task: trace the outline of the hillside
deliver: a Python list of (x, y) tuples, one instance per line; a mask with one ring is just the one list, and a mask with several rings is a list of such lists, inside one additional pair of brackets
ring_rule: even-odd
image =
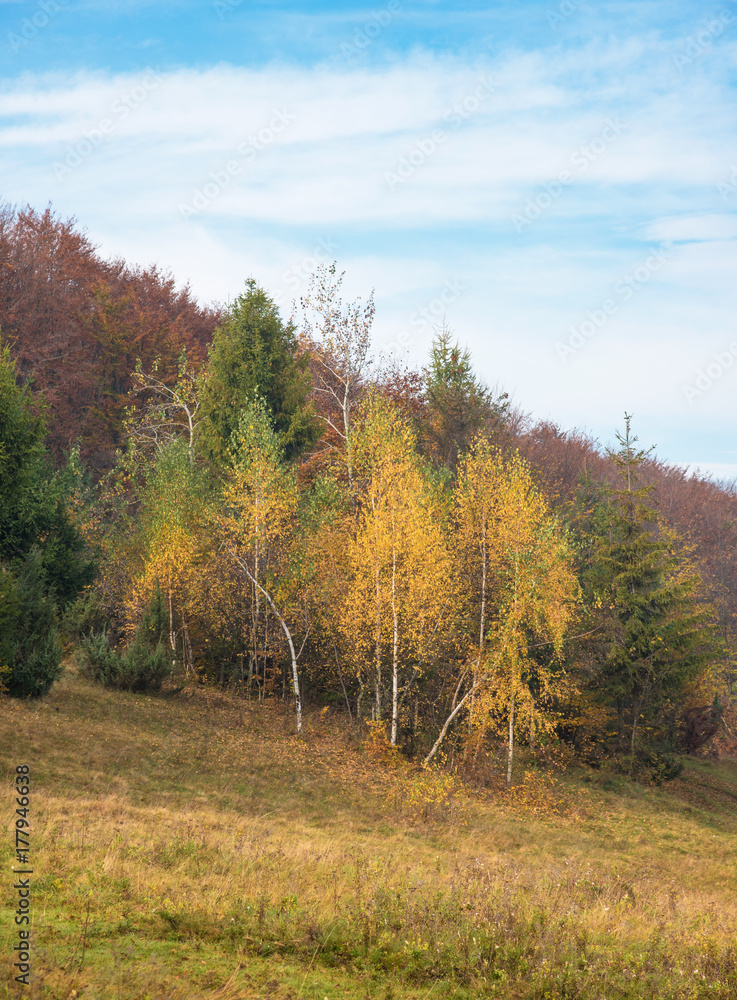
[[(302, 740), (278, 703), (245, 703), (200, 687), (145, 696), (109, 692), (83, 681), (70, 665), (61, 680), (42, 701), (0, 703), (0, 759), (9, 784), (19, 763), (31, 766), (31, 799), (33, 984), (24, 997), (139, 1000), (194, 998), (367, 998), (501, 997), (598, 999), (733, 997), (737, 991), (737, 761), (688, 760), (682, 777), (662, 788), (638, 786), (599, 771), (564, 777), (529, 771), (511, 793), (465, 790), (445, 774), (410, 769), (365, 732), (353, 736), (342, 714), (308, 713)], [(0, 997), (16, 996), (12, 958), (10, 800), (6, 797), (6, 833), (0, 852), (4, 878)]]

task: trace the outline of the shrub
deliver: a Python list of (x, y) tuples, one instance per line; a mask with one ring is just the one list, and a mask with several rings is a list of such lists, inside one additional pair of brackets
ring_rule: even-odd
[(83, 672), (92, 680), (109, 688), (139, 693), (160, 690), (163, 682), (171, 673), (172, 663), (161, 641), (154, 648), (138, 633), (130, 647), (121, 655), (110, 646), (107, 631), (97, 635), (91, 634), (83, 639), (78, 657)]
[(159, 588), (157, 587), (137, 629), (134, 640), (127, 650), (121, 655), (111, 647), (106, 629), (96, 635), (92, 633), (82, 639), (78, 658), (83, 671), (89, 678), (107, 687), (139, 693), (160, 690), (164, 680), (170, 675), (173, 665), (170, 651), (166, 650), (163, 641), (169, 626), (165, 603)]

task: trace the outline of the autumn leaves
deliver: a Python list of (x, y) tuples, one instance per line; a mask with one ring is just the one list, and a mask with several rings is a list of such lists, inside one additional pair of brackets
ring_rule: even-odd
[(413, 435), (392, 405), (375, 394), (364, 403), (354, 434), (353, 458), (355, 465), (356, 511), (347, 524), (345, 593), (338, 607), (338, 627), (354, 668), (363, 685), (373, 690), (373, 714), (376, 719), (390, 717), (390, 743), (397, 744), (400, 709), (448, 634), (454, 619), (457, 589), (453, 574), (449, 545), (443, 530), (444, 508), (428, 470), (415, 451)]
[(118, 641), (131, 640), (155, 593), (165, 598), (170, 658), (203, 680), (235, 685), (250, 697), (279, 695), (295, 704), (297, 733), (302, 730), (304, 698), (342, 702), (350, 717), (382, 725), (389, 745), (405, 747), (429, 763), (448, 745), (469, 760), (504, 741), (507, 783), (512, 784), (516, 747), (576, 738), (596, 725), (602, 745), (635, 758), (644, 739), (677, 741), (676, 715), (663, 735), (653, 721), (667, 701), (675, 709), (709, 653), (698, 603), (700, 598), (689, 582), (673, 590), (662, 525), (636, 500), (639, 456), (624, 449), (611, 460), (625, 487), (582, 483), (565, 499), (541, 488), (540, 478), (517, 452), (506, 401), (475, 379), (470, 358), (445, 330), (439, 331), (422, 373), (376, 372), (369, 355), (373, 302), (344, 306), (338, 298), (341, 276), (327, 268), (303, 301), (304, 326), (282, 322), (272, 300), (251, 281), (218, 331), (207, 364), (195, 378), (182, 365), (173, 388), (154, 373), (136, 372), (143, 401), (128, 413), (129, 448), (110, 481), (111, 499), (100, 520), (103, 571), (98, 586), (108, 616), (120, 622)]
[[(453, 490), (444, 489), (435, 469), (418, 454), (414, 435), (396, 407), (377, 393), (363, 401), (353, 432), (354, 489), (344, 500), (345, 513), (340, 526), (342, 559), (332, 558), (332, 623), (351, 674), (370, 698), (372, 718), (387, 720), (390, 743), (397, 744), (403, 713), (425, 675), (447, 673), (442, 685), (455, 693), (445, 711), (452, 721), (464, 711), (471, 728), (485, 733), (505, 722), (511, 775), (515, 733), (521, 728), (534, 739), (535, 732), (553, 726), (547, 713), (554, 693), (566, 682), (557, 660), (579, 591), (565, 534), (534, 484), (529, 469), (516, 454), (505, 461), (481, 435), (462, 461)], [(427, 757), (435, 756), (440, 739)]]
[(286, 463), (267, 407), (259, 398), (244, 407), (228, 448), (228, 467), (219, 484), (196, 484), (202, 474), (188, 461), (186, 447), (161, 458), (144, 495), (145, 550), (130, 591), (130, 618), (158, 579), (171, 606), (172, 648), (186, 660), (185, 632), (216, 632), (228, 607), (238, 617), (242, 648), (249, 650), (249, 672), (266, 655), (286, 657), (299, 730), (303, 721), (300, 658), (306, 651), (311, 681), (315, 682), (315, 661), (331, 662), (349, 702), (361, 715), (386, 722), (390, 744), (399, 744), (412, 706), (429, 679), (447, 693), (440, 703), (442, 731), (428, 758), (433, 757), (452, 723), (463, 719), (480, 736), (504, 726), (511, 770), (516, 734), (523, 731), (530, 738), (552, 726), (549, 705), (565, 680), (557, 659), (579, 593), (566, 536), (518, 455), (504, 459), (481, 435), (462, 459), (453, 486), (418, 450), (415, 434), (397, 406), (376, 390), (358, 404), (350, 432), (350, 447), (335, 452), (333, 464), (313, 482), (299, 486), (294, 466)]

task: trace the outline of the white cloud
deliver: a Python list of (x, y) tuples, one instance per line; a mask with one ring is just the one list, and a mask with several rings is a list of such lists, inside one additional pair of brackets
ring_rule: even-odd
[(645, 238), (654, 241), (713, 241), (737, 238), (737, 216), (722, 214), (705, 215), (658, 220), (646, 228)]

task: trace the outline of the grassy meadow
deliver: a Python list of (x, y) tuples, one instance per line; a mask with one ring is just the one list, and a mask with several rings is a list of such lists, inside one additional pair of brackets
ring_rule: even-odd
[[(681, 778), (663, 787), (644, 787), (603, 772), (529, 773), (512, 792), (464, 787), (441, 771), (427, 772), (394, 760), (369, 733), (353, 734), (343, 715), (308, 711), (303, 739), (293, 735), (293, 718), (278, 704), (244, 703), (201, 687), (148, 696), (110, 692), (87, 683), (71, 667), (42, 702), (0, 702), (0, 753), (6, 788), (0, 850), (3, 919), (0, 925), (0, 997), (154, 1000), (269, 998), (280, 1000), (427, 1000), (476, 997), (564, 1000), (737, 997), (737, 761), (689, 760)], [(13, 980), (13, 777), (20, 762), (31, 767), (32, 919), (32, 986), (22, 987)]]

